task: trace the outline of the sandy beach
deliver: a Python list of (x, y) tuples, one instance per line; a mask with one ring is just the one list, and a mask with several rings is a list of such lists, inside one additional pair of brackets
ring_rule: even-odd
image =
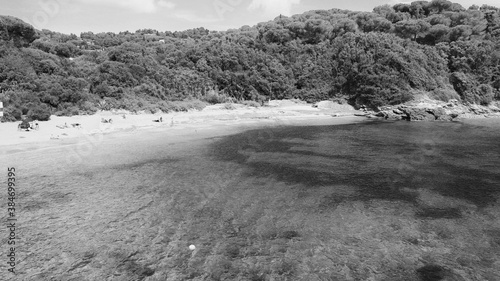
[[(115, 133), (146, 132), (150, 130), (169, 130), (178, 135), (205, 129), (219, 130), (230, 126), (232, 131), (249, 127), (262, 126), (274, 126), (300, 124), (306, 122), (310, 124), (341, 124), (361, 121), (366, 119), (353, 115), (360, 112), (347, 105), (339, 105), (327, 103), (322, 107), (314, 107), (310, 104), (303, 104), (290, 101), (271, 101), (269, 106), (257, 108), (233, 104), (229, 110), (225, 104), (214, 105), (208, 106), (200, 111), (149, 114), (145, 113), (134, 114), (126, 111), (100, 111), (93, 115), (76, 116), (68, 117), (52, 116), (49, 121), (38, 121), (39, 128), (35, 130), (18, 130), (18, 122), (0, 123), (0, 147), (14, 146), (18, 148), (25, 146), (32, 147), (43, 147), (74, 142), (91, 136)], [(103, 120), (112, 120), (112, 123), (104, 123)], [(157, 122), (161, 118), (163, 122)]]

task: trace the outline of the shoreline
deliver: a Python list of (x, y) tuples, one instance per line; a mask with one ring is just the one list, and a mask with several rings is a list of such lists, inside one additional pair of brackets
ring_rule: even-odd
[[(147, 114), (134, 114), (124, 111), (109, 111), (99, 112), (93, 115), (83, 115), (67, 117), (52, 116), (49, 121), (38, 121), (39, 129), (27, 131), (17, 129), (18, 122), (0, 123), (0, 148), (1, 154), (9, 154), (75, 144), (83, 142), (93, 143), (107, 136), (114, 136), (126, 139), (138, 134), (142, 136), (156, 132), (171, 132), (172, 138), (193, 139), (234, 134), (242, 131), (272, 126), (319, 125), (332, 125), (356, 123), (370, 121), (366, 117), (354, 115), (361, 111), (342, 105), (325, 108), (313, 107), (309, 104), (300, 104), (290, 101), (277, 101), (271, 106), (255, 108), (239, 105), (233, 109), (224, 109), (224, 104), (208, 106), (204, 110), (186, 112)], [(101, 123), (102, 119), (113, 119), (113, 123)], [(162, 116), (163, 122), (155, 122), (153, 122)], [(73, 128), (72, 124), (80, 124)]]
[[(40, 129), (27, 131), (17, 129), (18, 122), (12, 122), (0, 123), (0, 154), (6, 154), (41, 149), (49, 147), (70, 145), (86, 140), (91, 142), (92, 138), (100, 138), (104, 136), (121, 134), (124, 139), (136, 133), (147, 134), (154, 131), (171, 131), (173, 136), (193, 137), (194, 133), (208, 129), (217, 132), (205, 133), (206, 138), (215, 135), (228, 135), (242, 131), (271, 126), (316, 125), (333, 125), (346, 124), (379, 120), (402, 120), (394, 117), (391, 107), (378, 115), (361, 110), (357, 110), (350, 106), (337, 104), (330, 102), (321, 102), (314, 105), (287, 100), (281, 101), (271, 101), (269, 106), (261, 107), (250, 107), (242, 105), (233, 105), (233, 109), (226, 109), (226, 104), (220, 104), (208, 106), (200, 111), (149, 114), (143, 113), (131, 113), (123, 110), (98, 112), (93, 115), (80, 115), (68, 117), (52, 116), (49, 121), (39, 121)], [(494, 124), (499, 124), (500, 116), (495, 115), (475, 114), (465, 110), (462, 114), (450, 121), (479, 125), (483, 123)], [(437, 104), (421, 103), (412, 105), (417, 108), (421, 107), (434, 108)], [(101, 123), (102, 119), (113, 119), (113, 123)], [(154, 122), (161, 117), (164, 122)], [(72, 124), (80, 124), (73, 128)]]

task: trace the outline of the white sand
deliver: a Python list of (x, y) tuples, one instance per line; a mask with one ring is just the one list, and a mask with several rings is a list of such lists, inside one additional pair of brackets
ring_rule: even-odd
[[(292, 125), (296, 123), (302, 123), (306, 121), (311, 124), (334, 124), (349, 123), (364, 120), (364, 118), (353, 116), (360, 111), (348, 108), (315, 108), (309, 104), (299, 104), (288, 101), (275, 101), (272, 106), (256, 108), (234, 104), (235, 109), (225, 109), (223, 105), (215, 105), (207, 107), (201, 111), (197, 111), (163, 114), (131, 114), (125, 111), (105, 112), (99, 112), (94, 115), (65, 117), (51, 116), (51, 120), (43, 122), (39, 121), (39, 130), (18, 130), (17, 126), (21, 122), (0, 123), (0, 147), (38, 143), (48, 145), (60, 143), (66, 140), (82, 138), (90, 135), (141, 130), (154, 128), (180, 132), (188, 128), (192, 129), (223, 126), (268, 125)], [(114, 120), (111, 124), (101, 122), (102, 118)], [(160, 117), (164, 119), (162, 123), (156, 122)], [(71, 126), (76, 123), (80, 124), (80, 128)], [(58, 127), (65, 125), (69, 127), (62, 129)]]

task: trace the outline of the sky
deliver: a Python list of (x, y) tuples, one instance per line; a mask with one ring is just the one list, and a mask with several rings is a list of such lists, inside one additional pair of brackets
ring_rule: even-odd
[[(253, 0), (0, 0), (0, 15), (8, 15), (17, 17), (32, 25), (39, 30), (46, 29), (67, 34), (72, 33), (78, 35), (82, 32), (91, 31), (95, 33), (128, 31), (133, 32), (139, 29), (151, 28), (160, 31), (180, 31), (193, 28), (202, 27), (211, 30), (225, 30), (246, 25), (252, 26), (260, 22), (269, 21), (280, 15), (290, 16), (294, 14), (299, 14), (309, 10), (338, 8), (356, 11), (372, 11), (374, 7), (385, 4), (408, 3), (413, 1), (400, 0)], [(499, 0), (454, 0), (465, 8), (475, 4), (479, 5), (486, 4), (500, 7)]]

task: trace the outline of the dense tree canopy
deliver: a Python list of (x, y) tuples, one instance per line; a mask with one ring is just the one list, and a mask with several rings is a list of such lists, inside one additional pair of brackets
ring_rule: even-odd
[(66, 115), (92, 113), (99, 109), (121, 108), (131, 110), (185, 110), (192, 104), (194, 108), (200, 106), (200, 101), (210, 102), (253, 100), (260, 103), (269, 99), (296, 98), (311, 101), (326, 99), (345, 99), (355, 105), (377, 106), (400, 103), (411, 99), (414, 93), (426, 93), (432, 97), (443, 99), (458, 98), (464, 102), (487, 104), (500, 96), (500, 8), (485, 5), (466, 8), (446, 0), (432, 0), (375, 7), (373, 12), (356, 12), (336, 9), (311, 11), (290, 17), (280, 16), (271, 21), (220, 32), (200, 28), (176, 32), (142, 29), (134, 32), (106, 33), (83, 32), (80, 36), (63, 34), (47, 30), (37, 30), (18, 19), (8, 16), (0, 16), (0, 98), (6, 107), (5, 119), (14, 120), (26, 115), (41, 119), (50, 114)]

